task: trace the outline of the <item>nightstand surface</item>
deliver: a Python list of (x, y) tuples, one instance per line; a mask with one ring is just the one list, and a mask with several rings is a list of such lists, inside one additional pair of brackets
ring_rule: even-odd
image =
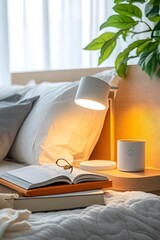
[(142, 178), (151, 177), (160, 176), (160, 169), (148, 168), (147, 167), (144, 171), (136, 172), (129, 172), (119, 171), (117, 168), (113, 170), (104, 171), (102, 171), (106, 173), (104, 174), (114, 175), (116, 178), (116, 176), (120, 178)]
[(103, 174), (107, 175), (109, 179), (110, 179), (113, 181), (113, 185), (112, 189), (114, 190), (123, 191), (139, 191), (152, 192), (156, 192), (160, 191), (160, 169), (158, 169), (146, 168), (145, 171), (141, 172), (124, 172), (117, 170), (119, 169), (104, 171), (98, 171), (101, 172)]

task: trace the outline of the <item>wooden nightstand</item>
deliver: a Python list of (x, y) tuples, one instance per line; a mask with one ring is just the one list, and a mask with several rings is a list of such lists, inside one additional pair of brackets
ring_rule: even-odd
[[(153, 193), (159, 195), (160, 195), (160, 169), (150, 168), (146, 168), (145, 171), (141, 172), (127, 172), (119, 171), (117, 168), (113, 170), (99, 171), (94, 171), (96, 172), (107, 175), (110, 180), (112, 180), (112, 188), (110, 188), (110, 189), (118, 191), (141, 191)], [(79, 168), (79, 161), (76, 161), (74, 166)]]
[(103, 171), (101, 171), (102, 174), (106, 174), (110, 180), (111, 179), (113, 181), (112, 185), (113, 185), (112, 189), (114, 190), (123, 191), (140, 191), (151, 192), (160, 195), (160, 169), (158, 169), (146, 168), (144, 172), (123, 172), (118, 170), (118, 169)]

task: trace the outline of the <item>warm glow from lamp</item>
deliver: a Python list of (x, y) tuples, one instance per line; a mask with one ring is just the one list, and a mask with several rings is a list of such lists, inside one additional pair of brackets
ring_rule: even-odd
[(94, 77), (86, 76), (87, 77), (82, 77), (79, 85), (75, 99), (75, 103), (83, 107), (95, 110), (105, 110), (105, 109), (108, 104), (108, 97), (110, 89), (110, 85), (106, 82), (100, 79)]
[(106, 106), (105, 106), (102, 104), (96, 101), (87, 99), (77, 99), (76, 98), (75, 103), (81, 106), (89, 109), (98, 110), (105, 110)]
[[(105, 110), (108, 105), (108, 98), (110, 90), (110, 85), (106, 82), (98, 78), (93, 77), (89, 76), (86, 76), (81, 78), (75, 99), (75, 103), (81, 106), (89, 109), (98, 110)], [(102, 160), (91, 160), (87, 161), (84, 161), (80, 163), (80, 168), (84, 169), (85, 170), (106, 170), (113, 169), (116, 167), (116, 163), (114, 161)], [(111, 103), (110, 107), (110, 109), (112, 105)]]

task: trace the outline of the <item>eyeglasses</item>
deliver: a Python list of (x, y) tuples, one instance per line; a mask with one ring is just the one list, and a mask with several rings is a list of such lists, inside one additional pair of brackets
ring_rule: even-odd
[(61, 167), (65, 170), (66, 170), (70, 169), (70, 173), (72, 173), (73, 169), (73, 167), (67, 160), (63, 158), (60, 158), (56, 160), (56, 162), (57, 166)]

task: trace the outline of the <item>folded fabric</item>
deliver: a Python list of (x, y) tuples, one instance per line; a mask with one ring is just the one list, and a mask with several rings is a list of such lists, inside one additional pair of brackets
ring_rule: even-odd
[(6, 232), (13, 231), (11, 232), (26, 230), (29, 228), (30, 228), (30, 224), (26, 221), (29, 217), (30, 216), (30, 212), (27, 210), (17, 210), (11, 209), (14, 205), (14, 199), (18, 198), (18, 194), (14, 193), (15, 194), (4, 193), (0, 193), (0, 234), (0, 240), (4, 233)]
[(14, 232), (18, 232), (28, 230), (31, 226), (31, 224), (27, 221), (30, 215), (30, 211), (26, 210), (16, 210), (9, 208), (5, 208), (1, 210), (0, 211), (0, 238), (1, 240), (5, 233)]
[(0, 193), (0, 209), (7, 208), (13, 208), (14, 204), (14, 199), (18, 198), (19, 195), (15, 193)]
[(23, 101), (15, 101), (20, 98), (19, 97), (18, 95), (14, 95), (10, 97), (0, 101), (0, 142), (1, 146), (0, 151), (0, 161), (4, 159), (8, 153), (11, 146), (15, 138), (17, 133), (23, 122), (31, 110), (33, 105), (37, 100), (39, 96), (22, 100)]

